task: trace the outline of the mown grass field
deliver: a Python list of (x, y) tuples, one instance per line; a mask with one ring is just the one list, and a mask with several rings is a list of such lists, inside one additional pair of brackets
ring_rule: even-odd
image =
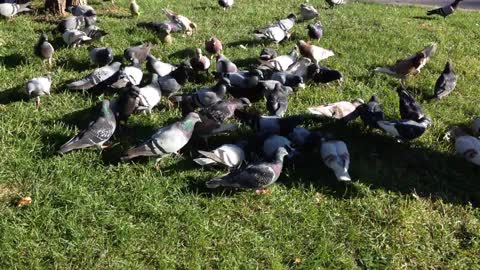
[[(369, 72), (373, 67), (394, 62), (415, 52), (431, 42), (437, 42), (440, 49), (418, 76), (409, 82), (409, 88), (422, 103), (425, 111), (433, 120), (433, 124), (423, 137), (409, 144), (399, 144), (382, 134), (365, 129), (359, 120), (341, 128), (327, 123), (312, 123), (311, 128), (332, 131), (347, 143), (351, 154), (351, 175), (355, 181), (348, 185), (339, 184), (329, 170), (323, 166), (318, 154), (308, 154), (302, 162), (288, 163), (277, 184), (271, 187), (272, 194), (257, 195), (252, 191), (234, 192), (210, 191), (205, 188), (205, 181), (226, 171), (202, 169), (192, 162), (196, 147), (190, 143), (183, 151), (183, 157), (166, 157), (160, 170), (154, 169), (153, 160), (118, 164), (118, 157), (129, 147), (180, 116), (179, 110), (168, 110), (162, 105), (151, 115), (135, 115), (129, 120), (130, 132), (116, 135), (114, 147), (101, 153), (93, 149), (72, 152), (62, 157), (55, 154), (57, 148), (94, 118), (91, 108), (104, 98), (112, 97), (67, 91), (64, 84), (91, 72), (86, 48), (66, 49), (58, 34), (52, 34), (55, 27), (44, 14), (22, 15), (10, 21), (0, 20), (0, 266), (4, 269), (413, 269), (480, 269), (480, 169), (453, 155), (453, 147), (441, 138), (450, 125), (468, 124), (472, 117), (480, 115), (479, 97), (480, 65), (479, 51), (480, 31), (480, 13), (461, 11), (446, 19), (424, 17), (425, 8), (355, 3), (333, 9), (321, 9), (320, 19), (326, 30), (320, 46), (333, 50), (337, 55), (325, 61), (325, 65), (341, 70), (347, 79), (343, 84), (312, 85), (290, 97), (289, 114), (304, 113), (308, 106), (379, 95), (388, 119), (398, 118), (397, 80)], [(149, 41), (157, 44), (152, 53), (166, 62), (178, 63), (191, 56), (187, 49), (202, 47), (205, 39), (214, 34), (224, 42), (226, 55), (240, 66), (253, 65), (263, 45), (252, 41), (251, 30), (297, 11), (301, 1), (269, 1), (239, 0), (231, 11), (223, 12), (214, 1), (139, 1), (142, 14), (138, 19), (128, 17), (127, 1), (122, 0), (114, 7), (108, 2), (91, 2), (99, 14), (100, 26), (109, 32), (104, 44), (112, 47), (119, 58), (126, 47)], [(193, 37), (174, 36), (174, 45), (164, 46), (155, 33), (135, 27), (138, 21), (163, 20), (162, 7), (168, 7), (189, 17), (198, 24), (199, 30)], [(433, 86), (447, 59), (451, 60), (459, 77), (457, 90), (440, 102), (423, 102), (433, 92)], [(42, 75), (48, 71), (54, 71), (53, 95), (42, 99), (42, 107), (37, 112), (34, 102), (20, 93), (28, 79)], [(39, 30), (47, 30), (57, 50), (52, 68), (46, 67), (32, 54)], [(294, 27), (294, 38), (278, 47), (280, 53), (287, 53), (298, 39), (306, 39), (306, 23)], [(223, 136), (211, 140), (212, 147), (252, 133), (245, 129), (231, 136)], [(33, 204), (18, 209), (12, 202), (20, 196), (32, 196)], [(317, 7), (325, 6), (323, 1), (309, 1)], [(188, 84), (185, 91), (194, 90), (199, 85)]]

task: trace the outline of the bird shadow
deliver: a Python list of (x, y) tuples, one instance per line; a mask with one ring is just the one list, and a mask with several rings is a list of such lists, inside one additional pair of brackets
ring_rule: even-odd
[(14, 53), (9, 55), (4, 56), (0, 56), (0, 65), (2, 65), (8, 68), (15, 68), (21, 65), (27, 64), (28, 60), (24, 55), (18, 53)]
[(202, 11), (212, 10), (216, 9), (216, 6), (212, 5), (203, 5), (199, 6), (196, 6), (192, 8), (195, 10), (204, 10)]
[(56, 151), (65, 143), (71, 138), (57, 132), (46, 132), (41, 135), (41, 137), (42, 145), (47, 146), (42, 148), (42, 150), (40, 154), (42, 158), (50, 158), (55, 156), (58, 155)]
[(267, 42), (262, 40), (258, 40), (253, 38), (252, 39), (248, 39), (240, 40), (232, 42), (226, 44), (227, 47), (237, 47), (242, 45), (248, 47), (253, 47), (259, 45), (265, 45), (270, 44)]
[(233, 61), (238, 67), (249, 68), (254, 66), (259, 63), (258, 62), (257, 58), (251, 57), (250, 58), (236, 59)]
[(86, 128), (90, 122), (94, 120), (95, 116), (95, 114), (99, 109), (100, 108), (100, 104), (96, 104), (96, 105), (86, 108), (71, 112), (64, 115), (58, 120), (68, 126), (77, 126), (81, 129)]
[(108, 13), (104, 16), (115, 19), (127, 19), (132, 17), (129, 15), (118, 14), (112, 13)]
[(194, 49), (190, 48), (184, 48), (186, 49), (179, 50), (173, 53), (168, 56), (170, 58), (174, 57), (175, 58), (182, 59), (186, 59), (192, 57), (195, 53), (194, 54)]
[(21, 91), (24, 86), (20, 85), (13, 87), (12, 88), (1, 91), (0, 92), (0, 104), (5, 105), (15, 102), (21, 101), (25, 101), (29, 100), (29, 98), (27, 94)]
[(91, 63), (88, 61), (83, 60), (79, 60), (75, 58), (72, 57), (67, 59), (66, 58), (62, 58), (58, 60), (58, 65), (63, 66), (65, 69), (73, 71), (81, 72), (91, 68)]
[(429, 20), (427, 21), (431, 20), (434, 20), (435, 18), (430, 17), (426, 16), (414, 16), (411, 18), (419, 20)]

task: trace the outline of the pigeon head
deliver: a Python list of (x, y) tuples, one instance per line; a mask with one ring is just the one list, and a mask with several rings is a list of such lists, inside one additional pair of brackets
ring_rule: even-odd
[(108, 100), (104, 100), (102, 101), (101, 110), (101, 114), (104, 116), (109, 117), (111, 115), (112, 111), (112, 110), (111, 106), (115, 105)]
[(297, 17), (296, 16), (294, 13), (290, 13), (287, 17), (289, 19), (293, 21), (295, 21)]
[(221, 77), (218, 83), (218, 85), (223, 85), (227, 87), (232, 87), (230, 80), (231, 79), (229, 79), (225, 77)]
[(261, 51), (259, 59), (266, 61), (276, 58), (278, 55), (276, 51), (274, 49), (270, 48), (265, 48)]
[(46, 33), (42, 31), (40, 35), (40, 38), (39, 43), (44, 43), (42, 42), (48, 41), (48, 37)]
[(355, 107), (356, 107), (360, 106), (364, 104), (365, 104), (364, 100), (363, 100), (359, 98), (355, 99), (351, 102)]
[(288, 83), (286, 83), (287, 86), (296, 87), (301, 87), (304, 83), (303, 78), (301, 76), (295, 75), (296, 76), (292, 76)]
[(474, 135), (476, 136), (480, 135), (480, 118), (478, 117), (474, 119), (471, 126), (472, 130)]
[(238, 105), (239, 103), (239, 108), (250, 107), (252, 105), (249, 99), (244, 97), (237, 100), (239, 101)]
[(379, 103), (379, 100), (377, 96), (376, 95), (372, 95), (372, 96), (369, 101), (370, 102), (374, 102)]
[(469, 135), (460, 127), (458, 126), (453, 126), (453, 127), (449, 129), (447, 133), (444, 135), (443, 139), (444, 139), (449, 142), (450, 142), (454, 141), (457, 137)]
[(279, 147), (277, 150), (275, 155), (277, 163), (278, 162), (283, 162), (284, 157), (289, 155), (289, 153), (285, 147)]
[(205, 50), (211, 54), (218, 54), (222, 51), (223, 47), (221, 41), (215, 37), (211, 37), (210, 39), (205, 41)]
[(260, 80), (265, 78), (264, 77), (264, 76), (263, 72), (259, 69), (253, 68), (255, 69), (250, 70), (249, 72), (250, 76), (254, 77), (254, 76), (259, 78)]
[(451, 63), (449, 60), (446, 64), (446, 65), (444, 69), (443, 73), (449, 73), (453, 72), (453, 68)]
[(191, 129), (192, 131), (194, 127), (197, 122), (202, 122), (202, 121), (198, 113), (195, 112), (191, 112), (184, 118), (183, 125), (186, 129)]

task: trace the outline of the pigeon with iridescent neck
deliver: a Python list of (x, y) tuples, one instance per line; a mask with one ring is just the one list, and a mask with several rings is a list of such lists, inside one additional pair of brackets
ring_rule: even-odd
[(397, 88), (397, 92), (399, 97), (399, 109), (401, 117), (401, 119), (417, 121), (425, 116), (420, 105), (417, 102), (410, 92), (409, 92), (404, 88), (400, 86), (400, 87)]
[(216, 71), (221, 74), (226, 73), (233, 73), (238, 71), (238, 69), (236, 65), (229, 59), (222, 54), (218, 54), (217, 56)]
[(92, 40), (85, 32), (78, 30), (66, 30), (63, 34), (62, 36), (64, 41), (67, 45), (67, 47), (73, 46), (72, 47), (74, 48), (85, 42)]
[(125, 156), (120, 159), (123, 161), (127, 161), (140, 156), (158, 156), (161, 158), (167, 154), (176, 153), (187, 144), (192, 136), (194, 128), (197, 122), (202, 122), (198, 114), (194, 112), (192, 112), (183, 119), (168, 126), (161, 128), (149, 138), (137, 146), (128, 150)]
[(48, 64), (51, 65), (52, 63), (52, 58), (54, 53), (54, 49), (52, 45), (48, 40), (48, 39), (47, 35), (43, 32), (42, 32), (38, 41), (34, 48), (35, 54), (43, 59), (44, 59), (48, 60)]
[(322, 24), (320, 22), (316, 22), (318, 23), (310, 24), (307, 26), (308, 32), (308, 36), (313, 40), (320, 40), (323, 36), (324, 32)]
[(288, 155), (288, 152), (285, 148), (281, 147), (277, 151), (275, 157), (272, 162), (263, 161), (252, 164), (243, 169), (233, 170), (229, 174), (219, 177), (213, 178), (205, 184), (209, 188), (217, 188), (219, 187), (248, 189), (262, 189), (276, 182), (282, 172), (284, 157)]
[(266, 107), (270, 115), (275, 116), (283, 117), (287, 110), (288, 106), (288, 95), (294, 91), (291, 87), (285, 86), (279, 83), (277, 83), (272, 91), (266, 91), (265, 95), (266, 99)]
[(158, 80), (158, 74), (153, 74), (150, 84), (138, 89), (139, 95), (139, 101), (138, 106), (136, 109), (137, 112), (146, 112), (151, 113), (153, 108), (161, 101), (162, 94)]
[(102, 104), (99, 117), (94, 121), (89, 124), (87, 128), (83, 130), (77, 135), (60, 147), (57, 153), (63, 154), (76, 149), (80, 149), (89, 147), (94, 146), (100, 149), (105, 148), (104, 143), (106, 143), (113, 135), (117, 125), (114, 110), (113, 112), (112, 108), (114, 104), (107, 100), (103, 100)]
[(417, 121), (411, 120), (406, 120), (384, 121), (378, 121), (377, 123), (379, 127), (389, 135), (396, 139), (400, 142), (405, 142), (413, 140), (423, 135), (428, 128), (432, 123), (431, 119), (425, 116)]
[(110, 85), (111, 88), (118, 89), (123, 88), (130, 85), (139, 85), (143, 77), (143, 73), (141, 69), (138, 67), (134, 65), (135, 66), (127, 66), (120, 69), (119, 71), (117, 80)]

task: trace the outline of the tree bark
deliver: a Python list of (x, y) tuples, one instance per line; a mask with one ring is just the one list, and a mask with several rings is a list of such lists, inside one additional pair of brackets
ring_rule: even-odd
[(45, 0), (45, 8), (47, 13), (51, 13), (57, 15), (65, 15), (66, 4), (66, 0)]
[(87, 0), (67, 0), (67, 7), (73, 5), (87, 5)]

